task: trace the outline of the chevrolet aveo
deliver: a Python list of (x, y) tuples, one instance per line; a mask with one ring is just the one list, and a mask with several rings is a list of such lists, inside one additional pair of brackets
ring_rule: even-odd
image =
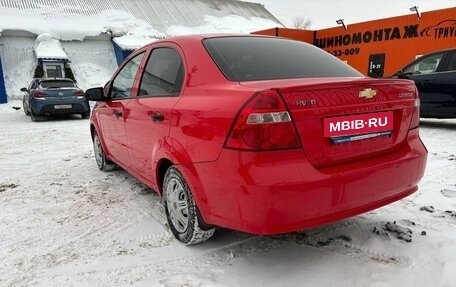
[(310, 228), (366, 212), (398, 200), (416, 191), (425, 169), (427, 152), (419, 136), (419, 101), (414, 83), (408, 80), (367, 78), (341, 61), (320, 49), (305, 43), (272, 37), (228, 35), (193, 35), (160, 40), (135, 51), (121, 66), (104, 88), (94, 88), (86, 91), (86, 98), (97, 102), (93, 110), (90, 127), (98, 168), (107, 171), (117, 164), (163, 196), (164, 207), (170, 228), (176, 238), (186, 244), (193, 244), (207, 240), (218, 226), (255, 234), (279, 234)]

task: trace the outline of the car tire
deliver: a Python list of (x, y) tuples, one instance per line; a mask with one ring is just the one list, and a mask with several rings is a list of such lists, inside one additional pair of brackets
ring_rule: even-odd
[(26, 116), (30, 116), (30, 113), (27, 109), (24, 103), (23, 104), (23, 109)]
[(202, 228), (207, 225), (200, 220), (199, 212), (189, 187), (183, 176), (176, 167), (172, 166), (166, 172), (163, 185), (163, 199), (165, 212), (169, 226), (174, 236), (180, 241), (186, 245), (191, 245), (203, 242), (211, 238), (215, 230), (214, 228)]
[(82, 119), (88, 119), (90, 116), (90, 111), (82, 113), (81, 114)]
[(42, 120), (43, 118), (40, 116), (35, 115), (32, 110), (30, 113), (31, 120), (34, 122), (38, 122)]
[(99, 169), (106, 172), (109, 171), (115, 170), (117, 167), (117, 165), (113, 163), (106, 159), (106, 156), (102, 146), (101, 141), (96, 131), (94, 131), (93, 140), (94, 153), (96, 162)]

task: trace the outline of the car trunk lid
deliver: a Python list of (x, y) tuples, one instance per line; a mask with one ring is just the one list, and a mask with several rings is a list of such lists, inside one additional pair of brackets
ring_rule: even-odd
[(40, 89), (40, 92), (46, 94), (46, 97), (55, 98), (66, 99), (75, 97), (76, 95), (75, 93), (79, 91), (79, 89), (67, 87), (63, 88), (50, 88)]
[(280, 93), (287, 104), (309, 162), (318, 168), (350, 162), (368, 156), (373, 156), (388, 152), (397, 148), (405, 139), (407, 135), (416, 103), (416, 90), (413, 82), (394, 79), (346, 78), (314, 78), (312, 79), (300, 79), (256, 82), (244, 82), (240, 85), (261, 88), (272, 87)]

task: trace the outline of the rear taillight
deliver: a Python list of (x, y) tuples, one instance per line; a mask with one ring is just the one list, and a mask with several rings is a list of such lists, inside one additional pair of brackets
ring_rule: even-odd
[(49, 95), (48, 94), (40, 91), (34, 91), (33, 93), (33, 97), (38, 98), (44, 97)]
[(418, 127), (419, 126), (420, 118), (420, 100), (418, 96), (415, 100), (414, 110), (413, 113), (410, 125), (410, 129), (414, 129)]
[(281, 96), (276, 91), (268, 90), (256, 94), (242, 109), (236, 118), (230, 133), (225, 143), (225, 147), (234, 149), (249, 150), (271, 150), (297, 148), (301, 147), (300, 141), (287, 107)]
[(84, 93), (82, 90), (77, 90), (72, 94), (77, 97), (83, 98), (85, 94)]

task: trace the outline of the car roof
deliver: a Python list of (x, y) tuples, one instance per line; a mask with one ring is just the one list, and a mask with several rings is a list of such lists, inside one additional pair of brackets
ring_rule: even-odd
[(207, 33), (205, 34), (196, 34), (186, 35), (174, 36), (161, 39), (157, 41), (152, 42), (142, 47), (143, 48), (145, 48), (158, 43), (169, 42), (174, 42), (178, 43), (182, 41), (193, 41), (197, 40), (200, 41), (203, 39), (221, 38), (228, 37), (243, 37), (250, 38), (254, 37), (259, 38), (281, 38), (267, 35), (248, 34), (224, 33)]
[(422, 55), (422, 56), (418, 57), (420, 58), (424, 56), (430, 55), (434, 54), (443, 53), (454, 51), (456, 51), (456, 47), (454, 48), (447, 48), (445, 49), (432, 51)]

